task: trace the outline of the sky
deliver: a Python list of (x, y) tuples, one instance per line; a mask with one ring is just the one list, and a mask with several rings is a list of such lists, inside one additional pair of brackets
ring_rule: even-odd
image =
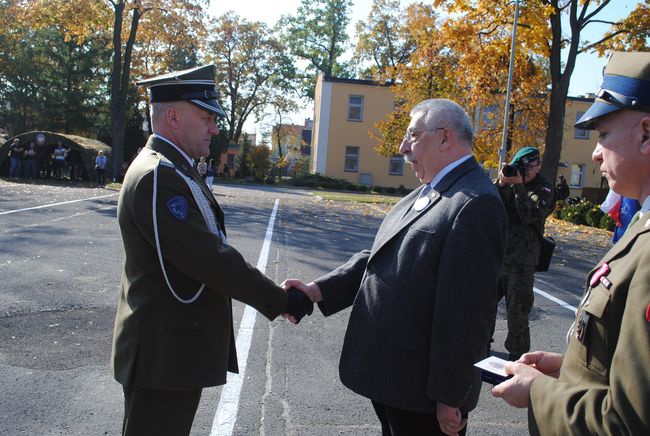
[[(293, 14), (299, 7), (301, 0), (240, 0), (236, 1), (210, 0), (209, 14), (213, 16), (219, 16), (229, 10), (233, 10), (239, 15), (251, 21), (263, 21), (273, 27), (282, 15)], [(577, 57), (576, 67), (572, 76), (569, 91), (569, 96), (579, 96), (588, 93), (597, 93), (602, 79), (602, 72), (606, 62), (606, 58), (599, 58), (595, 55), (582, 54)], [(640, 1), (628, 0), (614, 0), (599, 14), (598, 19), (614, 21), (629, 14)], [(358, 21), (367, 19), (373, 0), (353, 0), (352, 17), (348, 30), (351, 42), (355, 43), (354, 27)], [(583, 33), (582, 39), (596, 42), (609, 27), (609, 25), (595, 23), (588, 26)], [(292, 116), (293, 123), (302, 124), (305, 118), (313, 116), (313, 107), (308, 107)], [(416, 2), (415, 0), (401, 0), (403, 6)], [(255, 130), (250, 120), (247, 125), (249, 131)]]

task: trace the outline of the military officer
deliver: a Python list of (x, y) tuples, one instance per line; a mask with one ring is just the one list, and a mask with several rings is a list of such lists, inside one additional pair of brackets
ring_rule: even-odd
[(539, 258), (541, 246), (540, 239), (544, 232), (544, 224), (554, 205), (554, 186), (540, 174), (541, 162), (539, 149), (532, 147), (524, 147), (517, 152), (511, 160), (509, 168), (502, 169), (495, 184), (505, 205), (508, 217), (508, 236), (504, 264), (497, 288), (497, 303), (505, 296), (506, 301), (508, 334), (505, 343), (511, 360), (517, 360), (522, 354), (530, 349), (529, 315), (534, 299), (533, 289), (535, 268)]
[(231, 298), (237, 299), (253, 307), (270, 319), (291, 310), (287, 293), (245, 261), (241, 254), (228, 244), (223, 211), (193, 166), (193, 160), (208, 155), (211, 138), (218, 133), (215, 117), (225, 115), (216, 98), (215, 67), (210, 65), (168, 74), (139, 82), (150, 88), (152, 133), (146, 146), (137, 156), (126, 173), (118, 204), (118, 217), (125, 253), (125, 259), (114, 330), (112, 364), (113, 376), (124, 386), (125, 414), (123, 429), (124, 435), (189, 435), (203, 387), (225, 384), (227, 371), (238, 372), (232, 320)]
[(626, 197), (637, 199), (642, 204), (638, 219), (589, 274), (585, 292), (568, 336), (568, 347), (565, 355), (539, 351), (525, 354), (518, 362), (506, 364), (506, 370), (515, 377), (493, 388), (493, 394), (518, 407), (528, 407), (529, 427), (531, 434), (554, 435), (579, 434), (637, 435), (650, 434), (650, 213), (650, 74), (650, 53), (614, 52), (607, 64), (602, 85), (595, 102), (576, 124), (576, 128), (597, 130), (599, 139), (592, 156), (614, 191)]

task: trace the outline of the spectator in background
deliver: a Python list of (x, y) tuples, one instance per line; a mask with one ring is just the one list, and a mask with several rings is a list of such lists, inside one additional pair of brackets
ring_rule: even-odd
[(27, 177), (32, 179), (36, 178), (37, 174), (38, 162), (38, 154), (35, 146), (35, 142), (31, 141), (29, 147), (25, 152), (25, 157), (27, 169), (26, 174)]
[(610, 189), (605, 200), (601, 205), (601, 210), (609, 216), (615, 223), (613, 234), (612, 242), (615, 243), (622, 237), (636, 212), (642, 207), (637, 200), (625, 197), (617, 193)]
[(58, 141), (53, 153), (53, 166), (54, 176), (58, 178), (58, 179), (62, 179), (64, 175), (65, 161), (66, 155), (67, 153), (61, 142), (62, 141)]
[(570, 194), (570, 190), (565, 178), (562, 174), (561, 176), (560, 174), (558, 182), (555, 188), (556, 200), (560, 200), (564, 201)]
[(68, 152), (67, 161), (69, 166), (70, 176), (70, 180), (82, 180), (83, 178), (84, 166), (80, 151), (71, 147)]
[(207, 169), (206, 178), (205, 178), (207, 186), (211, 189), (215, 173), (216, 173), (216, 164), (215, 164), (213, 159), (210, 159)]
[(13, 142), (10, 146), (9, 156), (10, 158), (10, 169), (9, 178), (20, 178), (20, 173), (23, 156), (24, 152), (24, 148), (21, 144), (19, 139), (15, 138)]
[(201, 157), (197, 165), (197, 171), (201, 177), (201, 178), (205, 180), (207, 173), (207, 164), (205, 158), (206, 157)]
[(99, 186), (105, 186), (105, 173), (107, 166), (108, 161), (106, 156), (104, 155), (104, 151), (100, 150), (95, 160), (95, 166), (94, 168), (95, 172), (95, 176)]

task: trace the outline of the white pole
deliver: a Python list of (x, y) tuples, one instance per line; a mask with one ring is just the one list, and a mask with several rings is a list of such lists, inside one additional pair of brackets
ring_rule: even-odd
[(511, 40), (511, 48), (509, 70), (504, 116), (502, 143), (499, 155), (499, 165), (498, 170), (500, 170), (505, 161), (507, 144), (510, 104), (510, 100), (514, 62), (516, 43), (516, 37), (519, 9), (519, 0), (516, 0), (512, 39)]

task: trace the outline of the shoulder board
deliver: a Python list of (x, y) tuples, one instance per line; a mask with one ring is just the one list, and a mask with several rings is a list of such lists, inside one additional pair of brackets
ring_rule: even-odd
[(175, 168), (175, 165), (161, 153), (156, 153), (157, 156), (159, 160), (159, 165), (162, 165), (171, 168)]

